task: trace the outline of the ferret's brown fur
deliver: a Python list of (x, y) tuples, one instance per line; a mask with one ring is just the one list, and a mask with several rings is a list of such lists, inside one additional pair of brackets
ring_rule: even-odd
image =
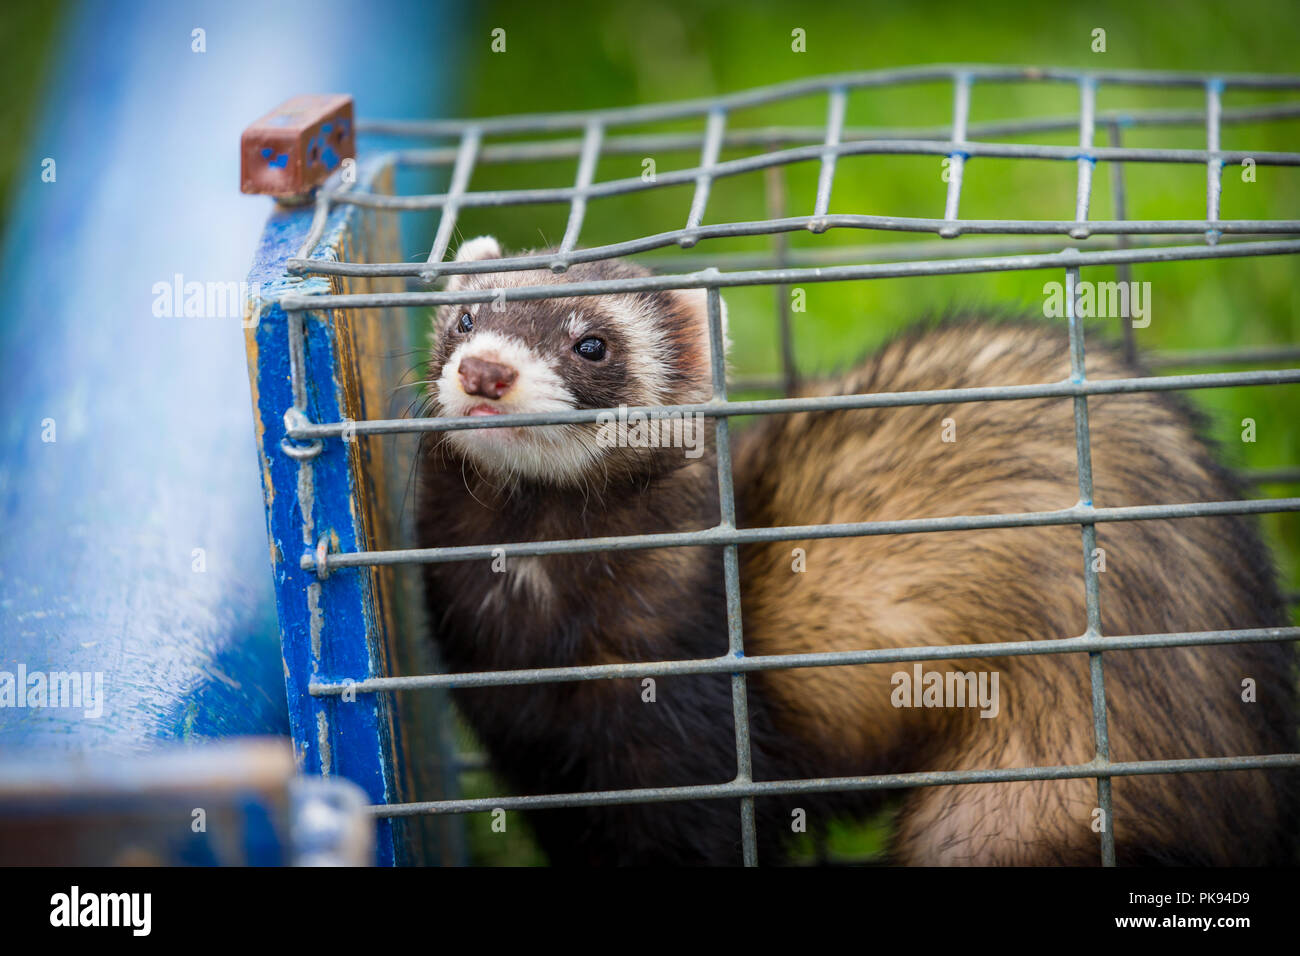
[[(1067, 638), (1085, 633), (1084, 550), (1077, 525), (785, 542), (742, 548), (746, 653), (767, 654)], [(744, 435), (737, 463), (746, 526), (787, 525), (1043, 511), (1067, 508), (1079, 501), (1071, 398), (875, 409), (773, 417)], [(1002, 712), (981, 720), (973, 710), (895, 708), (890, 676), (911, 666), (895, 664), (762, 672), (751, 676), (755, 693), (768, 700), (780, 732), (807, 742), (835, 773), (969, 769), (1086, 763), (1095, 755), (1087, 654), (924, 662), (926, 671), (999, 671)], [(1292, 656), (1286, 644), (1237, 644), (1104, 653), (1111, 760), (1118, 761), (1291, 752), (1295, 717)], [(1096, 530), (1106, 569), (1099, 575), (1102, 634), (1121, 635), (1275, 626), (1287, 620), (1268, 557), (1247, 517), (1101, 523)], [(905, 798), (893, 850), (898, 862), (995, 864), (1095, 863), (1097, 785), (1090, 779), (919, 788)], [(1287, 790), (1295, 779), (1259, 770), (1114, 778), (1112, 824), (1121, 862), (1173, 860), (1219, 864), (1286, 860)], [(1208, 452), (1186, 407), (1164, 394), (1094, 395), (1088, 400), (1095, 506), (1108, 507), (1247, 498)], [(808, 391), (867, 393), (1052, 382), (1070, 378), (1066, 331), (1045, 323), (963, 321), (897, 338), (840, 383)], [(1087, 376), (1102, 380), (1134, 375), (1115, 351), (1090, 342)], [(806, 549), (806, 572), (792, 573), (794, 547)], [(1244, 680), (1257, 683), (1258, 701), (1243, 702)]]
[[(750, 655), (1067, 638), (1084, 634), (1084, 545), (1077, 525), (778, 542), (740, 548), (745, 652)], [(1067, 398), (774, 415), (737, 430), (734, 474), (742, 528), (1047, 511), (1077, 503), (1073, 402)], [(910, 663), (753, 672), (748, 678), (754, 778), (758, 780), (1087, 763), (1095, 755), (1087, 654), (925, 661), (924, 671), (999, 672), (999, 714), (984, 720), (974, 708), (894, 707), (891, 677)], [(434, 635), (451, 672), (713, 657), (726, 652), (720, 549), (691, 547), (513, 558), (499, 575), (478, 561), (428, 565), (425, 582)], [(568, 457), (553, 462), (521, 433), (510, 446), (444, 436), (427, 445), (420, 466), (419, 538), (423, 546), (477, 545), (699, 529), (718, 524), (716, 457), (711, 446), (693, 460), (677, 449), (610, 449), (579, 468), (572, 449), (592, 446), (590, 426), (547, 427)], [(736, 770), (729, 677), (718, 674), (661, 678), (652, 704), (636, 679), (458, 690), (456, 699), (514, 793), (552, 793), (724, 783)], [(438, 313), (430, 368), (435, 412), (472, 403), (456, 386), (456, 356), (476, 348), (495, 362), (516, 355), (527, 373), (502, 399), (504, 410), (526, 411), (541, 382), (585, 408), (700, 401), (708, 395), (707, 324), (699, 294), (640, 293), (511, 303), (504, 310), (446, 307)], [(1104, 653), (1112, 761), (1291, 752), (1296, 718), (1293, 654), (1286, 643), (1260, 643)], [(1099, 523), (1101, 633), (1119, 635), (1276, 626), (1287, 621), (1270, 560), (1250, 517)], [(1113, 831), (1120, 863), (1262, 864), (1290, 861), (1294, 773), (1253, 770), (1114, 777)], [(1094, 779), (918, 787), (904, 794), (891, 858), (909, 864), (1095, 864), (1100, 860)], [(1172, 395), (1143, 393), (1089, 398), (1096, 507), (1240, 499), (1247, 496), (1201, 441), (1196, 415)], [(1062, 381), (1069, 377), (1067, 332), (1061, 325), (968, 317), (896, 338), (845, 377), (807, 392), (871, 393)], [(740, 858), (737, 801), (711, 800), (539, 811), (533, 823), (546, 854), (560, 863), (737, 863)], [(882, 805), (881, 792), (757, 798), (761, 861), (778, 860), (798, 807), (817, 830), (836, 815), (861, 816)], [(646, 273), (624, 263), (595, 263), (558, 278), (548, 273), (484, 273), (454, 279), (454, 289), (635, 277)], [(1142, 374), (1090, 337), (1086, 371), (1093, 380)], [(585, 364), (572, 347), (584, 335), (600, 335), (610, 346), (605, 361)], [(501, 256), (495, 241), (480, 238), (462, 249), (463, 259)], [(805, 549), (804, 572), (794, 571), (794, 548)], [(1247, 679), (1255, 683), (1256, 702), (1242, 700)]]

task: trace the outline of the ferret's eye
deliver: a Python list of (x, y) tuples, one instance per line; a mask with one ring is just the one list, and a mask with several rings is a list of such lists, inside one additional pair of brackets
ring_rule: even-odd
[(473, 319), (469, 313), (465, 313), (460, 317), (457, 328), (461, 333), (467, 333), (473, 330)]
[(583, 358), (592, 361), (599, 361), (605, 357), (606, 346), (603, 340), (593, 337), (584, 339), (575, 346), (574, 351)]

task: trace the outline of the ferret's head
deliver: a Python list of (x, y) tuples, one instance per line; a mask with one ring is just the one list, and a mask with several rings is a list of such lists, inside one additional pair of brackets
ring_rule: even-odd
[[(437, 310), (431, 335), (430, 387), (434, 414), (448, 417), (699, 403), (709, 400), (712, 386), (706, 291), (641, 292), (444, 306)], [(483, 428), (446, 432), (446, 442), (486, 477), (582, 487), (615, 477), (643, 476), (677, 468), (694, 458), (682, 447), (647, 447), (623, 440), (611, 441), (609, 424), (587, 423), (516, 428)], [(646, 270), (617, 260), (574, 265), (561, 276), (546, 270), (482, 273), (450, 277), (447, 291), (486, 290), (647, 276)], [(456, 261), (480, 261), (503, 257), (495, 238), (481, 237), (463, 243)], [(703, 432), (701, 419), (683, 423)]]

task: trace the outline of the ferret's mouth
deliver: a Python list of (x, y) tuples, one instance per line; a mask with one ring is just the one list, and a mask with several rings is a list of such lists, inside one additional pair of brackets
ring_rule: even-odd
[[(502, 445), (512, 445), (525, 438), (521, 433), (526, 429), (507, 427), (478, 428), (457, 432), (457, 440), (475, 447)], [(454, 415), (473, 418), (499, 416), (516, 410), (508, 407), (488, 401), (479, 401), (472, 404), (461, 404), (459, 409), (451, 412)]]

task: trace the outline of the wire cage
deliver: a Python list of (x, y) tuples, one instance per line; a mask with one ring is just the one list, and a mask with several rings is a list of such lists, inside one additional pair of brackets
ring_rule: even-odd
[[(1300, 77), (1021, 68), (954, 65), (853, 73), (674, 104), (471, 120), (357, 122), (360, 134), (398, 139), (397, 147), (362, 153), (352, 181), (332, 176), (309, 207), (276, 211), (258, 257), (247, 339), (293, 731), (304, 771), (352, 778), (368, 791), (380, 826), (380, 861), (452, 860), (446, 847), (421, 856), (413, 824), (476, 812), (738, 797), (744, 863), (757, 863), (753, 800), (765, 795), (1070, 778), (1095, 778), (1099, 806), (1111, 820), (1111, 778), (1126, 775), (1300, 767), (1300, 753), (1122, 762), (1110, 760), (1103, 665), (1106, 650), (1297, 640), (1297, 627), (1128, 635), (1101, 633), (1097, 570), (1081, 562), (1088, 629), (1076, 637), (1007, 643), (744, 657), (737, 548), (755, 542), (1036, 526), (1078, 526), (1085, 560), (1095, 547), (1097, 523), (1300, 511), (1300, 497), (1117, 507), (1093, 506), (1088, 403), (1093, 395), (1299, 383), (1300, 345), (1143, 355), (1153, 369), (1267, 365), (1271, 368), (1092, 380), (1086, 375), (1082, 320), (1067, 300), (1071, 378), (1043, 384), (788, 398), (798, 376), (787, 288), (812, 283), (1046, 269), (1078, 286), (1081, 270), (1110, 266), (1128, 283), (1132, 264), (1300, 254), (1300, 219), (1224, 219), (1219, 202), (1227, 166), (1300, 166), (1300, 153), (1224, 150), (1220, 131), (1232, 123), (1269, 123), (1300, 117), (1300, 101), (1224, 106), (1237, 92), (1300, 90)], [(723, 551), (729, 650), (718, 658), (451, 674), (432, 672), (411, 636), (412, 570), (423, 562), (490, 561), (501, 544), (413, 549), (398, 498), (416, 435), (437, 431), (598, 421), (603, 409), (463, 418), (404, 418), (390, 396), (412, 331), (406, 310), (447, 304), (675, 289), (707, 289), (714, 397), (701, 404), (636, 409), (650, 417), (699, 413), (715, 421), (721, 522), (704, 531), (509, 544), (510, 556), (707, 545)], [(733, 416), (1066, 397), (1073, 400), (1079, 502), (1057, 511), (771, 528), (736, 526), (729, 429)], [(768, 669), (1085, 652), (1090, 662), (1095, 759), (1085, 764), (773, 781), (752, 780), (745, 675)], [(440, 730), (441, 748), (412, 748), (413, 722), (445, 710), (444, 689), (706, 673), (731, 674), (738, 775), (733, 779), (690, 787), (460, 799), (456, 789), (457, 759)], [(1073, 213), (1057, 220), (961, 218), (965, 166), (989, 157), (1073, 165), (1077, 185)], [(862, 155), (932, 157), (948, 168), (940, 218), (910, 218), (831, 210), (838, 161)], [(446, 260), (463, 210), (567, 204), (567, 224), (555, 251), (481, 262)], [(779, 380), (727, 382), (721, 334), (720, 290), (740, 286), (775, 287), (782, 371)], [(677, 271), (647, 277), (484, 291), (434, 292), (432, 285), (447, 275), (549, 268), (668, 249), (690, 250), (669, 261)], [(606, 198), (671, 186), (694, 190), (680, 228), (579, 249), (588, 207)], [(1205, 169), (1204, 217), (1179, 220), (1126, 218), (1125, 164), (1197, 165)], [(952, 122), (937, 128), (889, 129), (846, 125), (848, 100), (922, 83), (951, 83)], [(1077, 92), (1077, 115), (968, 123), (981, 84), (1046, 84)], [(572, 186), (473, 191), (470, 182), (483, 165), (576, 160)], [(707, 223), (711, 189), (725, 177), (765, 173), (769, 219)], [(1204, 108), (1099, 111), (1098, 93), (1124, 87), (1199, 90)], [(812, 96), (825, 97), (824, 122), (814, 126), (735, 126), (737, 111)], [(698, 154), (696, 164), (646, 177), (597, 180), (602, 155)], [(928, 233), (930, 240), (792, 249), (789, 233)], [(789, 216), (777, 169), (803, 163), (818, 170), (813, 208)], [(1204, 128), (1203, 149), (1125, 146), (1126, 129)], [(397, 219), (418, 210), (439, 213), (434, 239), (410, 262), (399, 247)], [(395, 171), (410, 168), (450, 172), (444, 192), (394, 195)], [(1098, 162), (1109, 168), (1114, 219), (1088, 218)], [(715, 252), (719, 239), (769, 236), (768, 252)], [(1019, 135), (1077, 130), (1077, 146), (1014, 142)], [(1300, 468), (1248, 475), (1256, 484), (1300, 482)], [(1112, 825), (1097, 838), (1101, 863), (1116, 862)], [(786, 391), (786, 397), (734, 400), (729, 394), (757, 387)], [(1138, 351), (1130, 324), (1122, 323), (1129, 358)], [(732, 148), (758, 149), (738, 159), (721, 158)]]

